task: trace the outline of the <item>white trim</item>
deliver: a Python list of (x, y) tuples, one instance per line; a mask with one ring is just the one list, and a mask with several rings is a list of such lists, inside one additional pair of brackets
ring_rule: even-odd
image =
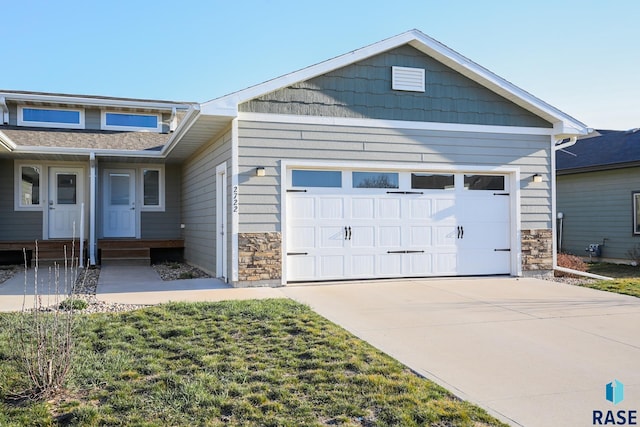
[(448, 123), (372, 119), (292, 115), (260, 113), (241, 112), (237, 115), (239, 120), (247, 121), (295, 124), (304, 124), (338, 126), (397, 129), (427, 130), (440, 131), (508, 134), (529, 135), (552, 135), (555, 131), (551, 128), (481, 125)]
[[(157, 113), (141, 113), (120, 111), (102, 110), (101, 113), (101, 130), (131, 131), (142, 132), (155, 132), (160, 133), (162, 130), (162, 115)], [(156, 117), (156, 128), (149, 127), (135, 126), (109, 125), (107, 123), (107, 114), (122, 115), (141, 116)]]
[[(78, 129), (85, 129), (85, 113), (83, 108), (72, 108), (56, 107), (42, 106), (18, 105), (17, 110), (17, 126), (34, 127), (59, 128)], [(79, 123), (74, 123), (50, 122), (28, 121), (23, 120), (24, 108), (28, 109), (52, 111), (70, 111), (79, 113)]]
[(5, 134), (1, 131), (0, 132), (0, 145), (2, 145), (6, 150), (10, 152), (14, 151), (17, 147), (17, 145)]
[[(42, 211), (45, 205), (44, 198), (46, 195), (45, 186), (47, 182), (45, 169), (43, 163), (16, 160), (14, 163), (14, 211)], [(39, 184), (39, 204), (23, 205), (22, 202), (22, 186), (21, 169), (24, 167), (30, 167), (38, 169), (40, 181)]]
[(586, 125), (509, 82), (421, 32), (414, 29), (348, 53), (245, 89), (201, 104), (202, 114), (217, 115), (226, 110), (227, 114), (235, 112), (239, 104), (290, 85), (313, 78), (403, 45), (408, 44), (451, 68), (533, 113), (552, 123), (561, 123), (555, 127), (559, 133), (574, 134), (584, 134), (588, 133)]
[(405, 163), (401, 164), (393, 163), (336, 161), (282, 159), (280, 163), (280, 169), (281, 219), (280, 223), (281, 231), (281, 266), (282, 270), (281, 285), (287, 285), (287, 266), (286, 262), (287, 244), (287, 229), (286, 225), (287, 211), (286, 197), (289, 180), (289, 171), (295, 168), (318, 169), (364, 170), (393, 171), (403, 172), (410, 171), (461, 173), (465, 172), (474, 173), (497, 173), (506, 175), (509, 180), (506, 184), (508, 189), (510, 201), (510, 213), (512, 220), (510, 224), (510, 268), (512, 276), (522, 276), (521, 236), (520, 179), (520, 167), (465, 165), (467, 164), (450, 165), (423, 163)]
[(125, 99), (119, 99), (99, 98), (87, 96), (60, 95), (48, 94), (25, 93), (0, 92), (1, 96), (8, 100), (28, 102), (42, 102), (56, 104), (78, 104), (90, 106), (128, 108), (141, 108), (171, 111), (172, 108), (177, 108), (186, 109), (194, 104), (188, 103), (181, 103), (147, 100)]
[(239, 152), (239, 135), (238, 118), (232, 120), (231, 137), (231, 179), (232, 183), (231, 200), (231, 215), (232, 219), (231, 223), (232, 243), (232, 281), (236, 283), (239, 279), (239, 251), (238, 244), (239, 222), (240, 199), (239, 188), (239, 168), (238, 164)]
[(228, 220), (227, 201), (227, 162), (224, 162), (216, 167), (216, 277), (227, 281), (227, 227)]
[[(143, 165), (138, 167), (139, 182), (137, 190), (139, 195), (139, 203), (140, 211), (145, 212), (164, 212), (166, 208), (165, 203), (165, 166), (162, 164), (151, 164), (147, 165)], [(155, 170), (159, 172), (159, 205), (144, 205), (144, 170)]]
[(90, 153), (90, 165), (89, 188), (89, 264), (93, 266), (96, 265), (97, 259), (97, 248), (96, 229), (97, 211), (96, 207), (97, 193), (97, 162), (95, 157), (95, 153)]

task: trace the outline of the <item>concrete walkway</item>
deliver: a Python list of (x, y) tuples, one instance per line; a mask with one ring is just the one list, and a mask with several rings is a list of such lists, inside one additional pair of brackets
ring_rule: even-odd
[[(428, 378), (440, 384), (460, 397), (478, 404), (505, 422), (519, 426), (591, 426), (593, 410), (640, 410), (640, 299), (573, 286), (533, 279), (484, 278), (474, 279), (384, 281), (283, 288), (283, 294), (309, 305), (318, 313), (348, 330)], [(605, 385), (615, 378), (625, 386), (625, 400), (616, 406), (605, 400)]]
[[(17, 273), (11, 278), (0, 285), (0, 312), (19, 311), (23, 308), (23, 303), (26, 308), (34, 308), (36, 283), (38, 287), (38, 293), (43, 298), (42, 305), (47, 306), (55, 304), (57, 295), (65, 293), (65, 283), (68, 290), (74, 280), (68, 275), (65, 279), (64, 271), (60, 272), (60, 277), (58, 281), (58, 290), (55, 289), (55, 278), (50, 273), (48, 268), (41, 267), (38, 271), (38, 278), (36, 282), (35, 278), (35, 270), (31, 268), (27, 272), (27, 279), (25, 284), (25, 273), (23, 269)], [(58, 297), (60, 301), (65, 298)]]
[(188, 279), (169, 281), (163, 281), (159, 276), (156, 271), (149, 267), (133, 266), (102, 266), (96, 294), (97, 299), (111, 303), (140, 304), (157, 304), (172, 301), (216, 301), (242, 299), (283, 298), (283, 294), (277, 288), (233, 288), (218, 279), (212, 278)]

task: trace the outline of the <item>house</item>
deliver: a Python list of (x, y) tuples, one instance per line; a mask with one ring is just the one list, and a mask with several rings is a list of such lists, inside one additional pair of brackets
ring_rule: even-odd
[[(596, 259), (617, 262), (637, 261), (640, 253), (630, 254), (635, 249), (640, 252), (640, 129), (634, 129), (625, 131), (599, 130), (589, 137), (578, 140), (576, 144), (558, 152), (556, 161), (557, 175), (557, 200), (558, 216), (561, 216), (562, 231), (559, 235), (560, 250), (585, 257), (590, 255)], [(591, 245), (600, 245), (599, 253), (586, 251)]]
[[(505, 274), (511, 275), (544, 274), (553, 268), (555, 215), (553, 153), (564, 140), (588, 133), (588, 127), (415, 29), (332, 59), (202, 104), (178, 103), (107, 98), (0, 93), (0, 104), (8, 119), (0, 129), (0, 168), (4, 178), (2, 214), (12, 219), (0, 226), (0, 241), (61, 238), (69, 235), (70, 216), (58, 223), (59, 210), (65, 210), (59, 200), (68, 202), (69, 168), (78, 175), (77, 193), (83, 192), (90, 262), (96, 262), (101, 240), (117, 237), (132, 246), (141, 240), (177, 239), (187, 261), (238, 286), (281, 285), (289, 282), (377, 278)], [(80, 119), (56, 116), (65, 129), (33, 128), (34, 121), (23, 114), (33, 106), (60, 111), (81, 110)], [(104, 122), (111, 112), (123, 112), (124, 117), (109, 125)]]

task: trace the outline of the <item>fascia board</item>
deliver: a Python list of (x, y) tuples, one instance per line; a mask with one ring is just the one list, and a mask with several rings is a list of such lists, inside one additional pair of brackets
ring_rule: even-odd
[(27, 94), (0, 92), (0, 96), (4, 96), (7, 100), (18, 101), (25, 101), (68, 104), (74, 104), (90, 106), (130, 108), (142, 108), (158, 110), (165, 110), (170, 111), (174, 108), (185, 109), (189, 108), (193, 104), (163, 102), (132, 100), (105, 99), (86, 97), (81, 97), (57, 95), (33, 94)]
[(17, 146), (7, 135), (0, 131), (0, 144), (2, 144), (7, 150), (11, 152), (16, 150)]
[(47, 154), (70, 155), (85, 155), (89, 156), (93, 153), (97, 156), (137, 157), (156, 158), (162, 159), (164, 156), (159, 152), (152, 152), (141, 150), (120, 150), (106, 149), (84, 148), (71, 148), (49, 147), (27, 146), (21, 146), (12, 151), (17, 154)]
[(163, 157), (166, 157), (174, 148), (178, 144), (180, 140), (183, 136), (191, 127), (197, 120), (201, 112), (200, 105), (192, 105), (185, 116), (182, 120), (180, 124), (173, 133), (169, 139), (164, 145), (160, 152)]

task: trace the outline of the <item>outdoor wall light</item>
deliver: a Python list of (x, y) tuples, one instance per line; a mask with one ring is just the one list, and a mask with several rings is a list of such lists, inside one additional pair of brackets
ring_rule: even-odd
[(256, 170), (256, 176), (260, 177), (264, 177), (266, 173), (264, 167), (257, 167)]
[(532, 177), (532, 182), (537, 183), (541, 183), (542, 181), (542, 175), (538, 174), (534, 174)]

